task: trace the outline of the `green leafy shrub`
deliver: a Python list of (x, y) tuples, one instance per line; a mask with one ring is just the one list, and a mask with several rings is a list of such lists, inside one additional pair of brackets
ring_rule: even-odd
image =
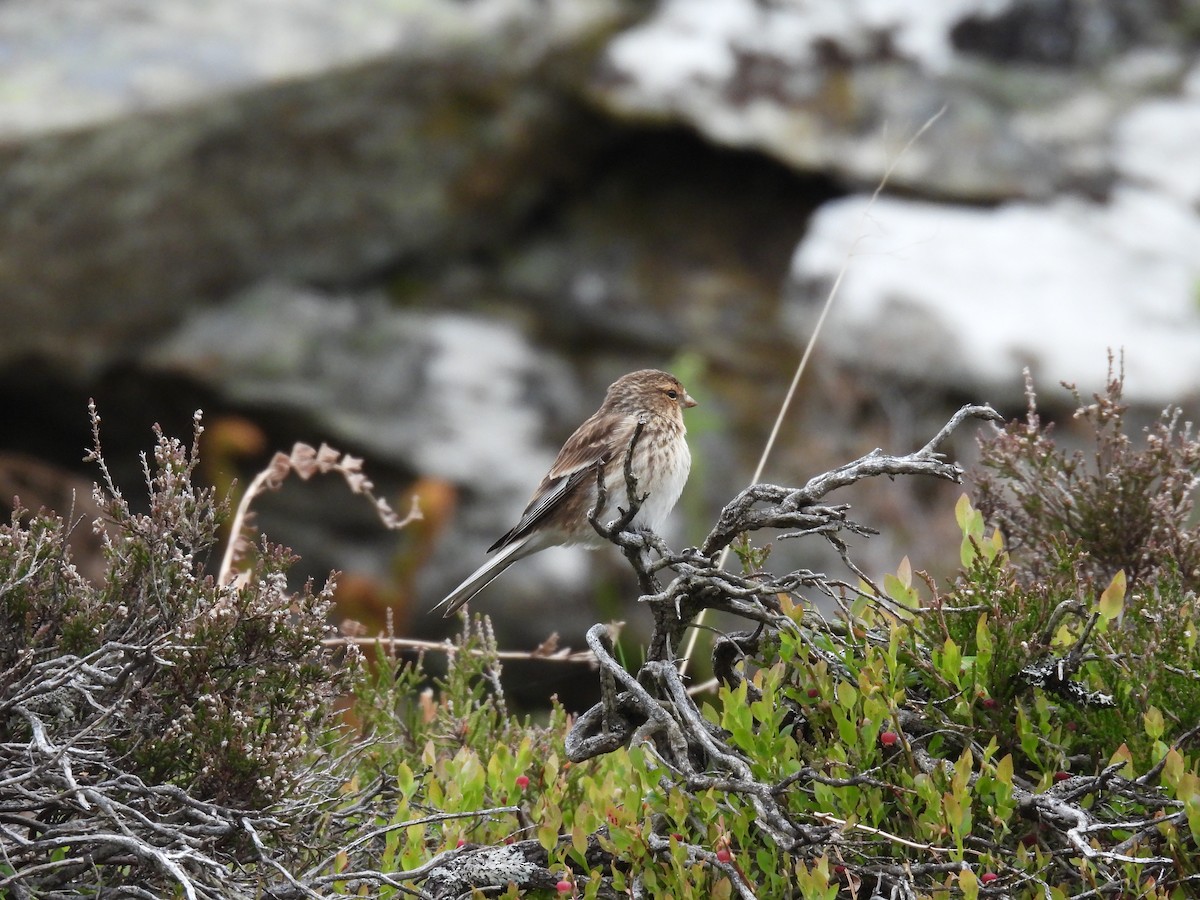
[[(427, 756), (432, 791), (453, 810), (461, 795), (443, 790), (447, 778), (478, 786), (477, 802), (520, 805), (497, 829), (475, 824), (463, 849), (451, 847), (468, 834), (439, 825), (416, 836), (454, 861), (534, 832), (546, 853), (538, 862), (566, 876), (580, 895), (689, 897), (986, 896), (1191, 896), (1200, 880), (1200, 764), (1191, 745), (1198, 734), (1198, 610), (1183, 568), (1194, 539), (1180, 485), (1195, 484), (1196, 443), (1169, 413), (1139, 452), (1107, 411), (1097, 418), (1097, 447), (1109, 474), (1094, 479), (1074, 456), (1062, 455), (1039, 427), (1009, 427), (984, 440), (984, 461), (996, 471), (989, 496), (1000, 497), (1014, 479), (1026, 500), (1009, 521), (1022, 526), (1020, 547), (1007, 546), (1003, 533), (964, 497), (956, 512), (962, 531), (962, 572), (946, 587), (914, 575), (907, 563), (881, 583), (838, 583), (812, 573), (771, 574), (766, 553), (740, 538), (743, 574), (719, 573), (694, 551), (663, 556), (677, 579), (645, 599), (669, 627), (674, 612), (655, 603), (714, 605), (758, 621), (756, 631), (727, 635), (722, 687), (690, 713), (651, 647), (635, 681), (622, 681), (602, 643), (591, 645), (620, 689), (600, 737), (625, 735), (614, 748), (567, 768), (552, 738), (544, 751), (517, 757), (487, 742)], [(854, 529), (841, 508), (815, 505), (824, 491), (864, 475), (926, 472), (927, 449), (907, 458), (871, 455), (793, 491), (762, 486), (731, 503), (704, 549), (732, 534), (739, 518), (755, 528), (785, 523), (807, 535)], [(1073, 530), (1071, 516), (1050, 525), (1053, 510), (1091, 509), (1084, 522), (1119, 509), (1127, 489), (1112, 472), (1136, 472), (1142, 503), (1113, 527)], [(1041, 507), (1029, 500), (1065, 485), (1078, 494)], [(536, 797), (506, 791), (516, 772), (528, 772)], [(1169, 510), (1173, 518), (1144, 531), (1145, 510)], [(568, 757), (597, 733), (589, 728), (562, 747)], [(1079, 415), (1119, 406), (1111, 390)], [(463, 882), (436, 877), (423, 882), (435, 897), (444, 886)], [(631, 560), (640, 566), (637, 540), (622, 535)], [(823, 596), (838, 614), (822, 617), (814, 600)], [(452, 690), (437, 702), (462, 711)], [(1113, 565), (1137, 561), (1136, 578)]]

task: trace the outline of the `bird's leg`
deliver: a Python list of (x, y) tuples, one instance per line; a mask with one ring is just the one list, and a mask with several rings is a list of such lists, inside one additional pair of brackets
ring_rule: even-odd
[(650, 494), (644, 493), (638, 496), (638, 480), (633, 471), (633, 463), (636, 446), (648, 421), (644, 416), (639, 418), (626, 451), (624, 462), (624, 476), (629, 510), (622, 515), (622, 530), (629, 525), (640, 509), (642, 504)]
[[(623, 468), (628, 509), (617, 507), (619, 517), (601, 528), (590, 514), (589, 519), (602, 535), (622, 547), (626, 547), (628, 542), (620, 538), (621, 533), (627, 531), (649, 493), (638, 494), (638, 480), (633, 471), (633, 463), (635, 448), (647, 423), (647, 419), (643, 417), (638, 420), (626, 450)], [(597, 501), (594, 513), (598, 516), (598, 511), (604, 509), (608, 500), (605, 479), (608, 458), (606, 457), (597, 463)]]
[(600, 511), (606, 506), (608, 497), (605, 476), (608, 460), (608, 455), (603, 455), (592, 465), (596, 472), (596, 480), (597, 492), (595, 505), (588, 512), (588, 521), (601, 536), (611, 541), (615, 538), (609, 527), (599, 520)]
[(606, 474), (609, 457), (605, 457), (595, 462), (597, 494), (596, 505), (588, 512), (588, 521), (601, 536), (618, 546), (634, 568), (642, 591), (648, 594), (657, 593), (661, 587), (651, 571), (650, 549), (657, 548), (661, 542), (649, 529), (628, 530), (649, 493), (638, 494), (638, 480), (633, 471), (633, 459), (637, 444), (647, 423), (646, 419), (641, 418), (636, 425), (625, 454), (623, 470), (628, 504), (628, 509), (618, 507), (619, 517), (610, 523), (602, 523), (599, 518), (600, 512), (607, 506), (608, 494)]

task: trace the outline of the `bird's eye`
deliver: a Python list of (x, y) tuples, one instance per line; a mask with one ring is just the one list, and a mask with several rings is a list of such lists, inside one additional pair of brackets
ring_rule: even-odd
[(678, 394), (676, 390), (672, 389), (667, 389), (666, 393), (669, 398), (673, 400), (678, 400)]

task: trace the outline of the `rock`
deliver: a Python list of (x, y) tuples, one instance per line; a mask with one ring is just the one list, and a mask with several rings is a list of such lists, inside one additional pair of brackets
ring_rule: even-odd
[(958, 0), (914, 7), (902, 0), (855, 0), (825, 4), (760, 3), (755, 0), (716, 0), (703, 4), (666, 0), (649, 20), (619, 35), (608, 47), (602, 72), (592, 83), (596, 94), (616, 115), (687, 122), (719, 145), (757, 148), (801, 170), (821, 170), (858, 185), (873, 187), (895, 159), (899, 148), (942, 108), (946, 110), (913, 150), (901, 157), (892, 175), (893, 184), (922, 194), (977, 202), (1019, 198), (1045, 199), (1068, 187), (1102, 194), (1110, 183), (1106, 149), (1111, 124), (1141, 95), (1181, 78), (1196, 50), (1186, 44), (1186, 12), (1159, 5), (1149, 14), (1121, 1), (1078, 3), (1055, 0)]
[[(979, 391), (1000, 403), (1020, 399), (1020, 367), (1032, 364), (1043, 383), (1065, 379), (1099, 387), (1106, 349), (1125, 347), (1129, 398), (1155, 404), (1194, 396), (1200, 388), (1196, 359), (1200, 167), (1191, 163), (1200, 140), (1200, 48), (1187, 40), (1187, 10), (1168, 3), (1131, 4), (1122, 0), (959, 0), (920, 7), (891, 0), (854, 0), (834, 5), (721, 0), (706, 4), (666, 0), (653, 16), (612, 40), (592, 88), (615, 115), (684, 121), (720, 145), (759, 149), (797, 170), (818, 170), (873, 189), (891, 169), (888, 184), (923, 199), (881, 199), (865, 220), (866, 196), (836, 200), (818, 210), (794, 259), (790, 288), (794, 334), (806, 338), (822, 298), (858, 240), (821, 346), (842, 363), (960, 395)], [(944, 106), (945, 110), (910, 148), (900, 148)]]
[[(451, 529), (438, 537), (433, 561), (421, 571), (421, 609), (427, 608), (485, 558), (485, 549), (516, 520), (566, 435), (599, 403), (599, 397), (583, 396), (575, 375), (557, 355), (536, 349), (512, 326), (456, 314), (391, 310), (381, 295), (336, 295), (276, 282), (259, 285), (220, 307), (192, 312), (176, 331), (160, 343), (146, 361), (148, 372), (194, 379), (241, 408), (270, 410), (310, 423), (311, 432), (336, 434), (339, 448), (366, 456), (372, 478), (381, 464), (454, 484), (460, 500)], [(266, 533), (301, 552), (310, 568), (351, 567), (375, 576), (386, 576), (396, 539), (370, 524), (367, 503), (349, 514), (361, 524), (329, 521), (329, 514), (343, 520), (355, 501), (339, 484), (319, 488), (322, 516), (283, 501), (292, 514), (263, 518)], [(497, 597), (517, 597), (516, 610), (584, 588), (586, 552), (558, 549), (529, 559), (505, 575), (505, 588), (490, 592)], [(364, 533), (371, 534), (371, 553), (363, 553)]]
[(1171, 19), (1185, 19), (1171, 3), (1152, 0), (1141, 2), (1122, 0), (1010, 0), (1006, 3), (972, 4), (960, 8), (958, 20), (950, 30), (953, 47), (963, 54), (1004, 64), (1020, 63), (1048, 67), (1092, 67), (1099, 66), (1140, 45), (1178, 43), (1184, 36), (1172, 33)]
[[(377, 459), (414, 471), (451, 480), (474, 492), (496, 498), (529, 493), (553, 458), (542, 445), (542, 429), (571, 415), (579, 399), (567, 366), (550, 354), (538, 352), (511, 326), (459, 315), (391, 310), (382, 295), (335, 295), (273, 281), (254, 287), (220, 307), (193, 312), (175, 332), (161, 341), (145, 360), (149, 370), (189, 376), (238, 404), (279, 409), (297, 415)], [(498, 461), (495, 446), (511, 451)]]
[(601, 347), (648, 359), (668, 360), (684, 350), (740, 368), (747, 364), (747, 347), (755, 347), (755, 364), (790, 354), (793, 348), (780, 338), (777, 325), (780, 281), (786, 273), (795, 242), (819, 201), (836, 195), (828, 181), (798, 177), (783, 166), (753, 154), (713, 148), (690, 133), (670, 132), (627, 139), (581, 197), (564, 198), (556, 221), (528, 235), (503, 258), (494, 274), (494, 295), (531, 310), (538, 337), (556, 346), (574, 347), (592, 353)]
[(1197, 157), (1197, 149), (1200, 145), (1200, 64), (1189, 75), (1183, 96), (1151, 99), (1139, 104), (1117, 123), (1113, 143), (1113, 165), (1122, 176), (1130, 181), (1150, 186), (1191, 205), (1195, 210), (1200, 211), (1200, 161)]
[(438, 261), (500, 241), (588, 145), (568, 102), (543, 71), (565, 56), (588, 57), (584, 48), (620, 21), (618, 0), (476, 0), (425, 0), (398, 8), (387, 0), (341, 3), (219, 0), (198, 6), (185, 0), (121, 0), (115, 3), (38, 2), (0, 3), (0, 57), (6, 64), (0, 110), (0, 290), (8, 313), (0, 339), (0, 363), (32, 353), (83, 373), (127, 357), (198, 303), (211, 302), (267, 276), (329, 284), (361, 283), (403, 260)]
[(1105, 350), (1124, 351), (1128, 400), (1160, 406), (1200, 395), (1200, 315), (1193, 294), (1200, 277), (1200, 216), (1181, 203), (1155, 191), (1123, 187), (1108, 205), (1069, 197), (1044, 206), (1013, 202), (992, 210), (967, 209), (884, 197), (871, 206), (868, 196), (849, 197), (821, 207), (794, 258), (791, 288), (792, 321), (799, 336), (807, 333), (843, 263), (847, 270), (821, 339), (825, 350), (846, 364), (1000, 403), (1020, 404), (1022, 366), (1030, 366), (1039, 385), (1076, 382), (1085, 395), (1102, 387)]
[[(470, 490), (495, 495), (534, 485), (551, 460), (538, 447), (542, 427), (569, 412), (577, 398), (566, 365), (547, 354), (539, 353), (511, 326), (454, 314), (392, 310), (382, 295), (334, 294), (271, 281), (248, 290), (219, 307), (193, 312), (177, 331), (162, 340), (145, 360), (150, 369), (189, 376), (237, 403), (281, 409), (299, 415), (376, 458), (465, 485)], [(496, 467), (489, 443), (514, 448), (508, 465)]]

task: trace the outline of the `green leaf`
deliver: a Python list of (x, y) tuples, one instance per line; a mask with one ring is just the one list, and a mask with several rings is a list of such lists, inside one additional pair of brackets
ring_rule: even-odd
[(911, 584), (911, 572), (908, 572), (907, 578), (895, 575), (885, 574), (883, 581), (884, 592), (894, 602), (910, 609), (918, 608), (920, 604), (918, 592)]
[(1177, 798), (1183, 802), (1189, 825), (1193, 838), (1200, 841), (1200, 778), (1189, 772), (1182, 776), (1176, 790)]
[(1164, 732), (1164, 718), (1162, 712), (1155, 706), (1151, 706), (1143, 715), (1143, 720), (1145, 727), (1146, 733), (1151, 739), (1156, 741), (1161, 737)]
[(1177, 786), (1181, 778), (1185, 771), (1183, 756), (1175, 749), (1173, 748), (1167, 753), (1162, 772), (1162, 781), (1169, 786)]
[(1126, 576), (1124, 570), (1120, 570), (1115, 575), (1109, 585), (1101, 594), (1098, 605), (1098, 611), (1105, 622), (1110, 621), (1120, 616), (1123, 610), (1126, 588)]
[(977, 900), (979, 893), (979, 883), (977, 878), (973, 872), (969, 869), (963, 869), (958, 875), (958, 884), (965, 900)]
[(991, 657), (994, 646), (990, 631), (987, 624), (988, 613), (984, 612), (979, 617), (976, 627), (976, 647), (980, 666), (984, 668)]
[(960, 686), (960, 678), (962, 667), (962, 657), (960, 648), (951, 638), (947, 637), (943, 645), (939, 670), (944, 677), (956, 686)]
[(1110, 765), (1114, 764), (1120, 761), (1124, 763), (1125, 767), (1120, 773), (1123, 777), (1130, 778), (1134, 777), (1133, 764), (1133, 756), (1127, 744), (1122, 743), (1112, 755), (1109, 761)]
[(975, 511), (967, 494), (963, 493), (955, 504), (955, 514), (957, 522), (964, 535), (970, 533), (970, 528), (974, 520)]
[(1002, 533), (998, 527), (993, 530), (992, 535), (988, 544), (989, 554), (989, 559), (993, 559), (1004, 551), (1004, 538)]
[(858, 692), (852, 685), (847, 682), (838, 682), (835, 691), (839, 705), (848, 710), (853, 709), (858, 701)]
[(550, 851), (557, 845), (559, 829), (549, 822), (539, 825), (536, 831), (536, 837), (540, 844), (545, 850)]
[(1011, 787), (1013, 782), (1014, 767), (1012, 755), (1008, 754), (997, 763), (995, 771), (995, 777), (997, 781)]
[(1038, 731), (1036, 727), (1030, 720), (1023, 707), (1018, 705), (1017, 709), (1016, 726), (1021, 749), (1028, 758), (1036, 763), (1039, 759), (1038, 751), (1040, 746)]

